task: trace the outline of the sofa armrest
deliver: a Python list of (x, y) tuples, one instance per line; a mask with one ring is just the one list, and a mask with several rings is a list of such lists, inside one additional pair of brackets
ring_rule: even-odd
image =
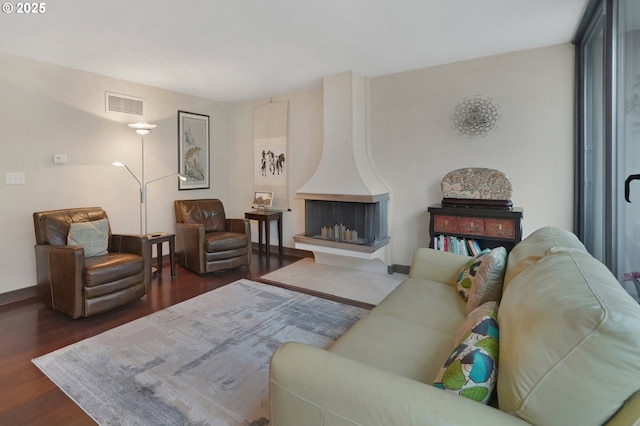
[(415, 251), (410, 269), (409, 276), (411, 278), (427, 279), (449, 284), (454, 284), (457, 275), (459, 271), (472, 257), (458, 254), (440, 251), (428, 248), (420, 248)]
[(205, 232), (203, 224), (176, 223), (176, 254), (180, 262), (185, 266), (199, 273), (206, 273), (204, 249)]
[(608, 420), (605, 426), (636, 426), (640, 425), (640, 390), (632, 395), (618, 411), (617, 413)]
[(399, 425), (461, 425), (480, 424), (503, 425), (529, 425), (522, 420), (499, 410), (447, 392), (427, 384), (418, 382), (341, 356), (326, 350), (298, 343), (290, 342), (280, 347), (272, 357), (270, 367), (271, 423), (281, 426), (305, 425), (309, 426), (357, 424), (376, 426)]
[(83, 283), (82, 274), (84, 270), (85, 260), (83, 247), (78, 246), (35, 245), (37, 281), (37, 289), (40, 300), (46, 304), (65, 313), (73, 318), (77, 318), (83, 315)]

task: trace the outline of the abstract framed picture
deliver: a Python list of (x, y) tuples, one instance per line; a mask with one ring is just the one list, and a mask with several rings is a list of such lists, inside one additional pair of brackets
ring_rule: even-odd
[(178, 111), (178, 145), (179, 173), (186, 175), (186, 181), (179, 180), (179, 190), (206, 189), (210, 187), (210, 159), (209, 148), (210, 144), (209, 125), (209, 115), (204, 115), (182, 111)]

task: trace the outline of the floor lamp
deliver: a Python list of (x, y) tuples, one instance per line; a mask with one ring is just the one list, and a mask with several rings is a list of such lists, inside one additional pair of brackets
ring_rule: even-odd
[(146, 181), (144, 171), (145, 166), (144, 151), (144, 136), (150, 133), (156, 126), (156, 125), (143, 122), (127, 125), (134, 130), (134, 132), (141, 136), (141, 143), (142, 147), (141, 154), (141, 160), (142, 164), (141, 169), (141, 178), (139, 179), (126, 164), (118, 161), (111, 163), (115, 166), (124, 167), (139, 184), (140, 192), (140, 233), (143, 234), (143, 209), (144, 211), (144, 234), (148, 234), (147, 223), (148, 216), (147, 213), (147, 199), (146, 201), (147, 185), (150, 183), (173, 176), (176, 176), (183, 181), (186, 181), (186, 176), (180, 173), (172, 173), (152, 180)]

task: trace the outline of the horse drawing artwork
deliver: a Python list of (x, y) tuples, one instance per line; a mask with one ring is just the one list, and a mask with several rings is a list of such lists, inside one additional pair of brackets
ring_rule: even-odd
[(273, 176), (273, 175), (277, 175), (284, 174), (285, 170), (285, 154), (283, 153), (276, 155), (273, 151), (269, 150), (267, 151), (263, 150), (261, 154), (261, 161), (260, 172), (261, 176), (265, 177), (269, 174)]

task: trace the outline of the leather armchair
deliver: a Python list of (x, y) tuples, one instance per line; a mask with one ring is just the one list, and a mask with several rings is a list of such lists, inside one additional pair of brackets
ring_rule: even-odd
[(108, 219), (105, 211), (98, 207), (89, 207), (37, 212), (33, 214), (36, 242), (35, 248), (38, 295), (42, 302), (74, 318), (86, 317), (119, 307), (141, 298), (147, 293), (151, 279), (151, 246), (146, 236), (138, 235), (113, 235), (107, 221), (107, 253), (85, 258), (85, 248), (81, 245), (67, 245), (67, 239), (72, 224), (91, 222)]
[(176, 253), (179, 264), (196, 273), (201, 274), (234, 268), (250, 264), (251, 258), (251, 230), (249, 220), (226, 218), (222, 202), (218, 199), (199, 199), (195, 200), (174, 200), (174, 206), (176, 221)]

